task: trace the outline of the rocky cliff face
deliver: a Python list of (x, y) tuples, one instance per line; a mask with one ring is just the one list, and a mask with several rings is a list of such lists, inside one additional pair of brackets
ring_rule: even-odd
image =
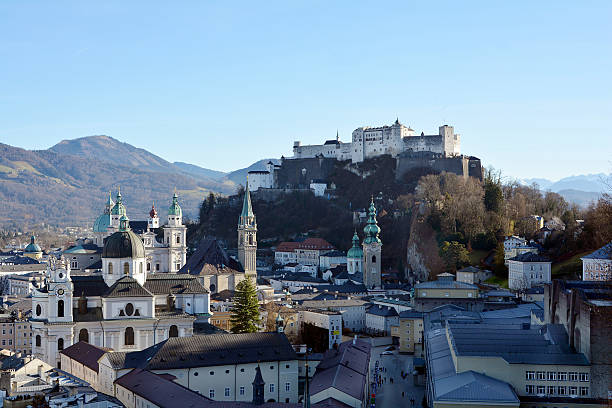
[(423, 215), (416, 215), (413, 218), (410, 230), (410, 236), (407, 245), (406, 257), (409, 273), (409, 278), (414, 281), (424, 281), (433, 279), (438, 274), (444, 271), (444, 264), (438, 253), (438, 246), (435, 237), (435, 232), (424, 219)]

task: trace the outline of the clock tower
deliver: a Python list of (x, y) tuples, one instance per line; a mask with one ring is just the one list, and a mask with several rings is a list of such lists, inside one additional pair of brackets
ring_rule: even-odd
[(49, 297), (47, 321), (51, 323), (66, 322), (72, 322), (72, 309), (73, 285), (70, 276), (70, 268), (63, 258), (51, 265), (49, 269), (49, 274), (48, 291)]

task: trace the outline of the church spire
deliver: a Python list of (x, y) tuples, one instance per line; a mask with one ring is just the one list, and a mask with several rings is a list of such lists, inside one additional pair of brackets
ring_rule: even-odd
[(367, 243), (381, 242), (380, 237), (379, 239), (380, 228), (377, 223), (376, 217), (377, 213), (374, 203), (373, 196), (371, 202), (369, 209), (367, 223), (364, 229), (365, 236), (364, 243), (369, 244)]
[(255, 216), (252, 209), (251, 199), (249, 189), (248, 182), (248, 178), (245, 187), (245, 192), (242, 209), (239, 222), (242, 225), (250, 224), (252, 220), (254, 221)]

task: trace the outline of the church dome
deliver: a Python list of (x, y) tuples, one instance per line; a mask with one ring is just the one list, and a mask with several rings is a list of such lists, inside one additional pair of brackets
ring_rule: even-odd
[(25, 247), (24, 252), (29, 253), (31, 253), (42, 252), (42, 251), (39, 245), (35, 243), (35, 236), (33, 235), (32, 234), (30, 243)]
[(352, 240), (353, 244), (353, 245), (349, 250), (347, 253), (347, 258), (360, 259), (363, 257), (363, 251), (361, 247), (359, 245), (359, 238), (356, 232), (355, 232)]
[(108, 237), (105, 241), (102, 254), (102, 258), (145, 258), (145, 249), (142, 239), (129, 228), (129, 220), (123, 215), (120, 220), (120, 229)]
[(95, 221), (93, 225), (93, 233), (98, 232), (105, 233), (110, 225), (110, 216), (108, 213), (104, 213), (99, 216)]

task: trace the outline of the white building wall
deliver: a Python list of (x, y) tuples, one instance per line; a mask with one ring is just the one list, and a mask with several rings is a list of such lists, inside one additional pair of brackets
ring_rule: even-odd
[(153, 370), (156, 374), (168, 373), (177, 377), (176, 382), (216, 401), (237, 401), (248, 402), (252, 401), (253, 393), (252, 383), (255, 377), (255, 368), (259, 365), (265, 384), (264, 400), (269, 401), (297, 403), (298, 397), (298, 360), (289, 361), (277, 361), (242, 364), (231, 364), (219, 366), (164, 370)]
[(508, 265), (509, 269), (508, 283), (510, 289), (517, 290), (527, 289), (545, 283), (551, 283), (551, 262), (523, 262), (510, 260)]

